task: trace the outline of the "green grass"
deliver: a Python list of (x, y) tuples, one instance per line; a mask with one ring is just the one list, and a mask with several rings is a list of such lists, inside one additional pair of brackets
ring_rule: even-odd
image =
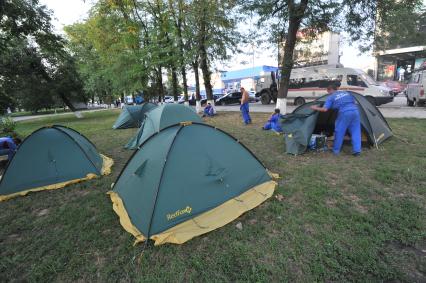
[[(426, 281), (426, 165), (425, 139), (426, 124), (423, 120), (409, 119), (389, 120), (396, 136), (383, 144), (379, 150), (365, 149), (360, 158), (350, 156), (350, 148), (346, 146), (342, 155), (337, 158), (327, 153), (308, 153), (297, 157), (285, 155), (282, 137), (259, 129), (268, 116), (264, 114), (253, 114), (254, 125), (242, 126), (238, 113), (225, 113), (206, 121), (232, 134), (249, 147), (268, 168), (282, 176), (277, 193), (285, 197), (280, 201), (274, 197), (226, 226), (193, 239), (182, 245), (164, 245), (156, 248), (151, 244), (144, 250), (143, 245), (133, 246), (133, 237), (122, 228), (106, 193), (132, 153), (121, 148), (137, 129), (112, 130), (111, 126), (118, 115), (118, 111), (103, 111), (95, 113), (85, 113), (85, 119), (63, 116), (19, 123), (16, 131), (25, 136), (42, 125), (63, 124), (78, 130), (94, 142), (100, 152), (112, 157), (115, 161), (112, 175), (71, 186), (60, 190), (41, 192), (0, 203), (0, 281), (144, 281), (148, 282), (185, 281), (392, 281), (422, 282)], [(237, 222), (242, 222), (243, 230), (235, 228)]]

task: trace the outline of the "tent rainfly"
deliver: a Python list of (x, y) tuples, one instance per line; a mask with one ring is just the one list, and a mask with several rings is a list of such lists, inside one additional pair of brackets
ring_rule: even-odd
[[(335, 121), (337, 116), (337, 112), (333, 110), (325, 112), (318, 112), (310, 109), (310, 105), (323, 105), (329, 95), (325, 95), (316, 100), (302, 105), (297, 108), (290, 114), (283, 116), (281, 122), (284, 133), (286, 145), (286, 152), (292, 154), (300, 154), (306, 151), (310, 139), (312, 134), (318, 134), (323, 133), (328, 136), (332, 136), (334, 132)], [(392, 136), (392, 132), (387, 122), (379, 110), (363, 96), (357, 93), (349, 91), (356, 100), (360, 115), (361, 121), (362, 134), (367, 137), (367, 142), (376, 147), (387, 139)]]
[(205, 124), (199, 123), (182, 122), (168, 127), (153, 135), (135, 152), (113, 185), (113, 191), (109, 192), (113, 204), (113, 208), (120, 218), (120, 222), (124, 229), (136, 237), (136, 243), (150, 239), (154, 240), (156, 245), (167, 243), (181, 244), (194, 237), (216, 229), (232, 221), (245, 212), (254, 208), (272, 196), (276, 183), (262, 164), (251, 152), (238, 141), (221, 130)]
[(102, 175), (107, 175), (111, 173), (112, 159), (98, 153), (95, 146), (86, 138), (82, 135), (74, 130), (63, 126), (55, 125), (54, 126), (41, 128), (35, 131), (24, 140), (8, 165), (0, 181), (0, 202), (18, 196), (23, 196), (30, 192), (57, 189)]
[(178, 104), (163, 104), (150, 111), (145, 114), (146, 117), (144, 121), (138, 131), (129, 141), (125, 148), (130, 149), (135, 149), (139, 146), (148, 138), (152, 135), (169, 126), (182, 122), (190, 121), (191, 122), (197, 122), (201, 123), (203, 122), (201, 118), (190, 107)]
[(158, 106), (153, 103), (148, 102), (141, 105), (127, 105), (123, 107), (122, 111), (114, 124), (112, 128), (114, 129), (118, 129), (135, 128), (140, 127), (145, 117), (145, 113)]

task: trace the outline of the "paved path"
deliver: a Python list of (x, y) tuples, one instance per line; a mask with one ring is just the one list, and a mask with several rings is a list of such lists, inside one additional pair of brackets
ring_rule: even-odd
[[(379, 109), (386, 118), (419, 118), (426, 119), (426, 107), (410, 107), (406, 106), (406, 100), (405, 96), (399, 96), (395, 98), (393, 102), (378, 107)], [(274, 109), (275, 104), (267, 105), (263, 105), (259, 102), (257, 103), (250, 103), (250, 111), (253, 112), (272, 113)], [(216, 106), (217, 111), (239, 111), (239, 105), (230, 105), (228, 106)], [(296, 107), (292, 105), (287, 105), (287, 113), (291, 113)]]
[[(406, 106), (406, 100), (405, 96), (396, 96), (393, 102), (378, 107), (382, 113), (386, 118), (419, 118), (426, 119), (426, 107), (410, 107)], [(250, 103), (250, 112), (272, 113), (274, 109), (274, 104), (267, 105), (263, 105), (260, 102), (256, 103)], [(53, 114), (41, 115), (14, 117), (13, 120), (16, 121), (23, 121), (27, 120), (43, 118), (47, 117), (67, 115), (72, 115), (74, 114), (69, 112), (67, 113)], [(232, 112), (239, 112), (239, 105), (231, 105), (227, 106), (216, 106), (217, 111)], [(103, 109), (98, 109), (82, 111), (83, 115), (88, 112), (104, 111), (111, 110), (111, 108), (107, 109), (101, 108)], [(287, 105), (287, 113), (291, 113), (296, 107), (292, 105)]]
[[(72, 112), (65, 112), (67, 113), (50, 114), (38, 115), (24, 116), (16, 117), (12, 117), (13, 120), (17, 122), (20, 121), (31, 120), (36, 119), (49, 117), (56, 116), (70, 115), (74, 115), (74, 113)], [(90, 112), (94, 112), (101, 111), (111, 110), (111, 108), (107, 109), (106, 108), (102, 108), (100, 109), (96, 109), (81, 111), (79, 112), (82, 113), (84, 116), (84, 113)]]

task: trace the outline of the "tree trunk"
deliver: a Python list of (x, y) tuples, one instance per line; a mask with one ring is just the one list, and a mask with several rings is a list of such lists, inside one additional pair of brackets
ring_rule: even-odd
[(208, 100), (213, 100), (213, 92), (211, 82), (211, 73), (209, 69), (207, 54), (206, 50), (204, 45), (200, 45), (200, 65), (202, 72), (204, 83), (207, 99)]
[(195, 89), (196, 107), (196, 112), (199, 113), (201, 112), (201, 99), (200, 88), (199, 71), (199, 67), (198, 62), (196, 59), (192, 64), (193, 69), (195, 78)]
[(172, 90), (175, 104), (178, 100), (178, 84), (176, 68), (174, 65), (171, 69), (172, 75)]
[(157, 82), (157, 89), (159, 97), (159, 102), (163, 102), (164, 95), (164, 91), (162, 77), (162, 68), (160, 65), (157, 70), (156, 68)]
[(199, 71), (199, 66), (197, 61), (194, 61), (192, 64), (193, 69), (195, 78), (195, 97), (197, 101), (200, 101), (201, 99), (200, 88)]
[(307, 6), (308, 0), (302, 0), (300, 4), (295, 4), (292, 0), (289, 6), (289, 22), (284, 49), (284, 55), (281, 62), (281, 75), (277, 98), (277, 103), (276, 107), (281, 110), (281, 113), (285, 114), (287, 101), (286, 100), (288, 93), (291, 71), (293, 67), (294, 63), (294, 50), (297, 40), (297, 34)]
[(70, 100), (61, 92), (59, 93), (61, 94), (59, 94), (65, 105), (69, 107), (71, 111), (75, 112), (76, 110), (76, 109)]
[(184, 99), (185, 102), (188, 102), (188, 92), (187, 79), (186, 70), (185, 66), (182, 66), (181, 69), (182, 76), (183, 82)]

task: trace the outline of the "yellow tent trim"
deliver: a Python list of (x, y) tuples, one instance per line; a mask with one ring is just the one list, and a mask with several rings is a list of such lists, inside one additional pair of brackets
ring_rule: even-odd
[(136, 238), (135, 244), (142, 242), (146, 239), (138, 229), (132, 224), (127, 212), (121, 199), (118, 194), (112, 191), (110, 191), (106, 194), (110, 195), (111, 200), (113, 204), (113, 209), (118, 216), (119, 216), (120, 223), (125, 230), (131, 234)]
[(102, 154), (100, 154), (103, 160), (103, 165), (101, 171), (101, 175), (107, 175), (111, 174), (111, 169), (114, 163), (113, 159), (106, 156)]
[[(244, 213), (256, 207), (271, 197), (277, 185), (276, 181), (270, 181), (258, 185), (236, 197), (227, 201), (221, 205), (187, 221), (179, 224), (159, 234), (151, 236), (150, 239), (154, 240), (156, 246), (167, 243), (182, 244), (194, 237), (201, 235), (216, 229), (225, 225), (237, 218)], [(120, 222), (124, 229), (136, 237), (135, 244), (146, 240), (146, 237), (132, 224), (122, 201), (116, 192), (109, 192), (113, 205), (114, 210), (120, 218)]]
[[(4, 201), (20, 196), (24, 196), (31, 192), (36, 192), (46, 190), (54, 190), (62, 188), (73, 184), (80, 183), (80, 182), (92, 179), (99, 177), (95, 174), (90, 173), (86, 175), (86, 177), (78, 179), (75, 179), (59, 183), (44, 186), (30, 189), (11, 194), (7, 195), (0, 195), (0, 202)], [(101, 154), (101, 156), (103, 160), (103, 166), (101, 170), (102, 175), (107, 175), (111, 173), (111, 168), (113, 164), (113, 160), (110, 158)]]

